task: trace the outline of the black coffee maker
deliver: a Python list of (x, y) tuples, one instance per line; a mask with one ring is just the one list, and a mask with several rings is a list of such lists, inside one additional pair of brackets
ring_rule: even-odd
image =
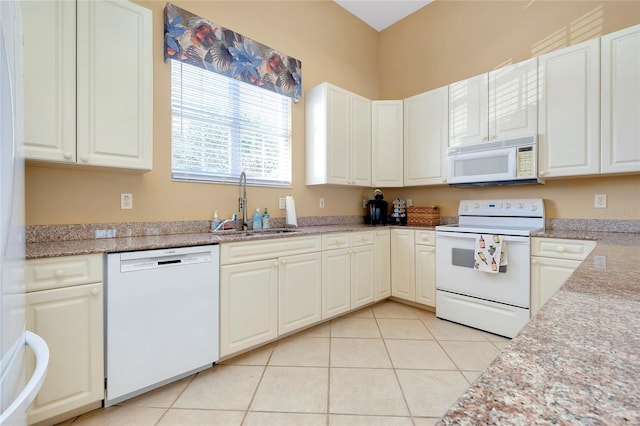
[(383, 195), (381, 189), (375, 189), (374, 194), (374, 199), (368, 201), (368, 213), (365, 217), (365, 223), (372, 225), (386, 225), (388, 220), (388, 202), (383, 200)]

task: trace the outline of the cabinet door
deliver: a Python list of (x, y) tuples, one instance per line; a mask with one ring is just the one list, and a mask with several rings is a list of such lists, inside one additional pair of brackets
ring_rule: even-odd
[(537, 134), (537, 70), (537, 57), (525, 61), (490, 72), (489, 77), (489, 140), (512, 138)]
[(278, 260), (269, 260), (232, 265), (222, 266), (220, 280), (220, 353), (221, 357), (261, 344), (277, 337), (278, 333)]
[(640, 172), (640, 24), (632, 27), (606, 35), (601, 38), (602, 48), (602, 81), (601, 85), (602, 107), (602, 160), (601, 173)]
[(372, 101), (372, 185), (378, 187), (403, 187), (403, 101), (399, 100), (391, 101)]
[(327, 150), (326, 155), (327, 183), (347, 185), (349, 182), (351, 155), (351, 136), (350, 123), (351, 119), (350, 96), (350, 92), (335, 86), (327, 85), (326, 93), (327, 101), (327, 125), (326, 142)]
[[(102, 400), (104, 396), (103, 321), (103, 283), (94, 283), (50, 290), (37, 291), (26, 294), (26, 323), (27, 329), (36, 333), (46, 341), (50, 352), (50, 359), (45, 381), (28, 412), (28, 424), (36, 423)], [(28, 350), (27, 368), (29, 377), (34, 367), (33, 356)]]
[(387, 229), (375, 231), (375, 275), (375, 302), (389, 297), (391, 294), (391, 252), (390, 231)]
[(402, 229), (391, 229), (391, 272), (392, 296), (404, 299), (411, 301), (415, 301), (415, 262), (414, 231)]
[(565, 48), (539, 57), (539, 75), (540, 89), (539, 112), (539, 147), (540, 175), (545, 177), (568, 176), (599, 174), (600, 167), (600, 39), (594, 39), (589, 41)]
[(351, 309), (351, 298), (350, 294), (351, 290), (350, 281), (351, 277), (350, 268), (351, 263), (350, 260), (349, 249), (343, 249), (331, 250), (322, 252), (322, 319), (329, 318), (348, 311)]
[(351, 250), (351, 308), (352, 310), (365, 305), (374, 301), (375, 273), (375, 251), (372, 245), (353, 247)]
[(404, 186), (439, 184), (446, 182), (446, 160), (448, 141), (448, 118), (448, 98), (449, 94), (448, 87), (442, 87), (404, 100)]
[(153, 89), (152, 46), (152, 11), (131, 2), (95, 0), (77, 2), (77, 143), (78, 163), (92, 165), (148, 170), (152, 168)]
[(367, 187), (371, 186), (371, 169), (372, 165), (371, 156), (371, 122), (372, 118), (371, 111), (371, 100), (351, 93), (351, 163), (350, 184)]
[(488, 140), (488, 75), (487, 73), (449, 85), (449, 134), (450, 140), (449, 145), (452, 146)]
[(24, 32), (23, 36), (24, 52), (24, 135), (25, 158), (30, 159), (72, 163), (76, 163), (76, 3), (72, 1), (28, 1), (21, 3)]
[(565, 282), (579, 265), (581, 261), (538, 257), (531, 257), (531, 317), (533, 317), (538, 311)]
[(321, 254), (317, 252), (295, 256), (284, 257), (279, 260), (279, 284), (278, 288), (279, 300), (279, 316), (278, 333), (283, 334), (291, 332), (306, 326), (321, 321), (321, 309)]
[(435, 307), (436, 303), (435, 267), (435, 246), (415, 245), (416, 281), (416, 302)]

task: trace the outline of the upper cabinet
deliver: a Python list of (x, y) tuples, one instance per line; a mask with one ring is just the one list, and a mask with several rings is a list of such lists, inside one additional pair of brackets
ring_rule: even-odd
[(376, 187), (403, 187), (403, 100), (386, 100), (384, 101), (372, 101), (372, 185)]
[(329, 184), (360, 186), (371, 186), (371, 101), (341, 88), (328, 83), (323, 83), (306, 92), (305, 101), (306, 185)]
[(404, 186), (409, 186), (442, 184), (446, 182), (446, 156), (449, 137), (448, 128), (449, 90), (447, 86), (404, 99)]
[(594, 39), (549, 53), (539, 57), (539, 141), (538, 145), (539, 159), (539, 175), (545, 177), (571, 176), (596, 174), (600, 172), (600, 39)]
[(152, 170), (153, 93), (152, 42), (152, 14), (150, 10), (130, 2), (97, 0), (73, 2), (63, 1), (37, 2), (23, 2), (24, 27), (40, 29), (24, 33), (25, 155), (28, 159), (71, 164), (145, 170)]
[(472, 143), (532, 135), (537, 133), (537, 57), (462, 81), (449, 85), (449, 137), (451, 146)]
[(601, 105), (602, 148), (601, 169), (602, 173), (640, 172), (640, 24), (635, 26), (606, 35), (601, 38), (602, 59), (601, 64)]

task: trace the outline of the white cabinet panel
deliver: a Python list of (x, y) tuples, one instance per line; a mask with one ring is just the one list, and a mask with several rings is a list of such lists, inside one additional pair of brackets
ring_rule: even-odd
[(555, 51), (539, 57), (539, 75), (540, 89), (539, 112), (539, 141), (538, 146), (540, 169), (540, 175), (546, 177), (569, 176), (598, 174), (600, 170), (600, 39), (594, 39), (579, 44)]
[(372, 101), (372, 185), (376, 187), (403, 187), (403, 100), (390, 100), (388, 101)]
[(375, 255), (374, 244), (369, 245), (357, 246), (351, 249), (351, 310), (356, 309), (367, 304), (374, 302), (375, 272)]
[(325, 251), (322, 254), (322, 319), (330, 318), (342, 313), (349, 311), (351, 307), (351, 291), (350, 256), (347, 248)]
[[(46, 377), (42, 387), (28, 411), (28, 420), (30, 424), (49, 420), (102, 400), (104, 396), (103, 319), (103, 286), (102, 282), (26, 293), (26, 323), (27, 329), (36, 333), (46, 341), (50, 352), (50, 360)], [(27, 369), (30, 375), (33, 370), (35, 361), (28, 350)]]
[(435, 257), (435, 246), (415, 245), (416, 281), (416, 302), (435, 307), (436, 303), (435, 266), (436, 268)]
[(415, 301), (415, 260), (414, 231), (407, 229), (391, 229), (391, 284), (392, 288), (391, 292), (392, 296), (412, 301)]
[(531, 317), (535, 316), (539, 310), (559, 289), (579, 265), (581, 261), (561, 259), (538, 257), (532, 257), (531, 262)]
[(449, 119), (450, 125), (449, 134), (451, 146), (462, 144), (488, 140), (488, 75), (487, 73), (454, 83), (449, 86)]
[(261, 344), (277, 337), (278, 333), (278, 264), (276, 259), (232, 265), (222, 266), (220, 278), (220, 353), (221, 357)]
[(391, 294), (391, 244), (390, 229), (375, 230), (375, 302), (389, 297)]
[(606, 35), (601, 38), (602, 48), (601, 93), (602, 97), (602, 158), (601, 169), (602, 173), (640, 172), (640, 24), (632, 27)]
[(442, 184), (446, 182), (446, 158), (449, 139), (448, 131), (449, 109), (449, 91), (447, 86), (404, 99), (404, 186)]
[(284, 257), (279, 260), (279, 284), (278, 288), (279, 306), (279, 315), (278, 334), (280, 335), (294, 331), (303, 327), (320, 321), (322, 317), (321, 310), (321, 264), (322, 258), (320, 253), (310, 253), (304, 255)]

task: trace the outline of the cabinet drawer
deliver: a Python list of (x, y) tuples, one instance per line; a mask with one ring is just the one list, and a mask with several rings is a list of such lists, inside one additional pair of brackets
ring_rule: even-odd
[(251, 241), (247, 241), (221, 244), (220, 249), (220, 265), (257, 261), (276, 258), (289, 255), (294, 255), (321, 251), (321, 236), (307, 236), (305, 237), (299, 237), (281, 238)]
[(584, 260), (596, 245), (596, 242), (592, 240), (578, 240), (564, 239), (542, 238), (532, 238), (531, 255), (564, 259), (580, 260)]
[(331, 233), (329, 234), (322, 234), (322, 250), (329, 250), (350, 247), (350, 235), (347, 233)]
[(431, 230), (416, 230), (415, 233), (415, 244), (424, 245), (435, 245), (435, 231)]
[(364, 231), (360, 232), (355, 232), (351, 234), (351, 246), (354, 247), (359, 246), (370, 245), (374, 244), (374, 235), (373, 231)]
[(92, 254), (90, 255), (84, 255), (60, 257), (36, 259), (27, 260), (26, 265), (26, 273), (25, 282), (27, 292), (73, 286), (83, 284), (94, 283), (103, 281), (103, 254)]

